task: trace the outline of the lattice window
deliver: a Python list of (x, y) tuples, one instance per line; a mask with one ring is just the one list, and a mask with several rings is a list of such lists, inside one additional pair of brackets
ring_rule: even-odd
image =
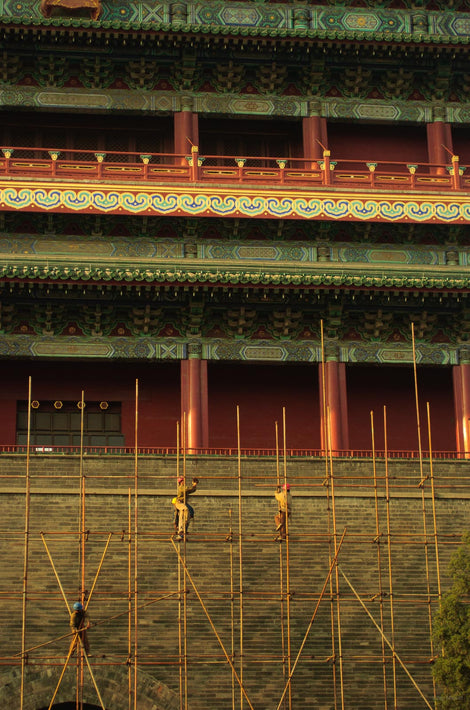
[[(30, 445), (41, 447), (76, 446), (80, 445), (81, 417), (81, 410), (78, 403), (69, 401), (63, 402), (57, 401), (33, 401), (31, 411)], [(86, 402), (84, 414), (84, 446), (121, 446), (125, 443), (121, 428), (121, 402)], [(28, 414), (28, 403), (20, 400), (17, 404), (17, 432), (16, 436), (17, 444), (27, 444)]]

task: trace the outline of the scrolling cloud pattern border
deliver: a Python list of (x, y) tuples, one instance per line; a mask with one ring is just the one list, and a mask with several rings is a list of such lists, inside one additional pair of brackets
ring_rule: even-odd
[(263, 195), (193, 193), (137, 192), (113, 190), (58, 188), (39, 187), (35, 188), (9, 186), (0, 189), (0, 207), (11, 210), (66, 210), (72, 212), (147, 214), (164, 215), (211, 216), (225, 217), (230, 216), (288, 219), (319, 219), (399, 222), (403, 221), (452, 223), (457, 222), (470, 222), (470, 196), (466, 195), (459, 200), (454, 197), (433, 199), (415, 197), (407, 201), (403, 195), (380, 197), (348, 197), (332, 194), (310, 196)]

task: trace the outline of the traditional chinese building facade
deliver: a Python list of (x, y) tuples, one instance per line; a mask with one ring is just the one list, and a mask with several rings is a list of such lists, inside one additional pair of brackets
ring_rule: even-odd
[(235, 407), (240, 406), (242, 446), (274, 448), (274, 423), (286, 408), (290, 448), (321, 449), (323, 412), (329, 410), (332, 450), (370, 450), (370, 410), (377, 412), (377, 446), (384, 447), (382, 409), (386, 406), (390, 450), (417, 449), (414, 362), (418, 369), (418, 409), (424, 418), (429, 401), (434, 450), (467, 453), (470, 410), (469, 284), (470, 158), (469, 18), (467, 3), (413, 7), (403, 3), (377, 3), (373, 7), (234, 2), (179, 3), (55, 0), (2, 1), (0, 213), (1, 247), (0, 317), (2, 445), (24, 444), (27, 425), (27, 379), (32, 377), (33, 444), (72, 447), (78, 440), (77, 402), (85, 391), (88, 446), (133, 445), (134, 383), (140, 381), (140, 444), (148, 448), (176, 445), (176, 420), (186, 420), (186, 442), (192, 450), (236, 445)]

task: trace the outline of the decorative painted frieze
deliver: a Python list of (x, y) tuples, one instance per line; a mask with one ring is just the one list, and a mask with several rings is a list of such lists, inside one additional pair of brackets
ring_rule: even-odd
[(268, 191), (236, 189), (226, 190), (206, 187), (195, 190), (175, 187), (160, 187), (158, 193), (153, 187), (141, 186), (136, 190), (127, 185), (92, 187), (86, 184), (44, 184), (40, 187), (31, 187), (29, 182), (8, 183), (3, 180), (0, 184), (0, 208), (7, 210), (26, 210), (31, 211), (66, 210), (74, 213), (117, 214), (167, 216), (201, 216), (320, 220), (328, 219), (368, 221), (438, 223), (457, 224), (470, 222), (470, 195), (462, 194), (446, 197), (441, 195), (399, 194), (381, 193), (377, 195), (356, 193), (350, 196), (332, 192), (323, 191), (316, 194), (293, 191), (285, 192), (272, 188)]
[[(291, 4), (244, 2), (223, 3), (210, 1), (197, 3), (147, 2), (116, 0), (102, 0), (99, 24), (105, 27), (112, 22), (116, 29), (124, 28), (135, 29), (148, 28), (186, 31), (221, 32), (225, 28), (248, 37), (255, 31), (266, 36), (323, 36), (333, 38), (337, 35), (349, 39), (370, 39), (412, 42), (453, 38), (467, 41), (470, 34), (468, 14), (441, 8), (439, 12), (420, 9), (393, 9), (381, 7), (356, 7), (302, 6)], [(40, 24), (68, 25), (72, 22), (78, 26), (87, 22), (87, 18), (74, 16), (67, 7), (53, 9), (55, 5), (79, 5), (79, 0), (44, 0), (43, 4), (49, 3), (50, 20), (43, 18), (40, 0), (0, 0), (0, 12), (4, 22), (11, 18), (28, 20)], [(83, 6), (98, 6), (98, 0), (83, 0)]]

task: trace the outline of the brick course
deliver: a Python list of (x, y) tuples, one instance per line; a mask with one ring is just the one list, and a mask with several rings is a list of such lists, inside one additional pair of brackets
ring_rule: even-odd
[[(339, 460), (333, 464), (334, 480), (326, 487), (324, 460), (288, 460), (287, 470), (293, 493), (293, 511), (289, 532), (289, 567), (286, 560), (287, 545), (274, 542), (276, 463), (274, 459), (242, 459), (241, 463), (243, 620), (243, 681), (254, 708), (276, 708), (283, 690), (289, 635), (292, 664), (303, 640), (328, 571), (336, 526), (337, 538), (347, 530), (338, 561), (341, 568), (377, 622), (391, 640), (391, 606), (384, 471), (383, 461), (377, 464), (377, 499), (371, 461)], [(75, 457), (38, 455), (30, 461), (31, 490), (26, 645), (30, 648), (45, 641), (59, 639), (29, 653), (30, 695), (52, 694), (68, 644), (68, 614), (41, 537), (42, 532), (70, 605), (77, 597), (80, 581), (79, 549), (80, 461)], [(110, 541), (90, 605), (92, 662), (109, 697), (109, 710), (127, 698), (128, 608), (128, 564), (131, 550), (131, 580), (134, 574), (134, 539), (128, 540), (129, 509), (134, 516), (134, 457), (84, 457), (83, 470), (86, 477), (86, 587), (90, 591), (110, 533)], [(169, 709), (179, 706), (179, 611), (183, 577), (171, 537), (176, 465), (174, 457), (143, 457), (138, 460), (139, 485), (138, 508), (138, 655), (143, 681), (148, 677), (151, 696), (160, 685)], [(393, 461), (389, 462), (391, 548), (395, 649), (432, 705), (429, 611), (436, 609), (438, 583), (430, 481), (425, 481), (423, 498), (417, 462)], [(292, 680), (293, 707), (305, 710), (334, 709), (334, 695), (344, 695), (345, 708), (384, 708), (384, 682), (381, 637), (338, 570), (339, 597), (336, 593), (336, 573), (321, 604)], [(235, 667), (240, 673), (240, 574), (238, 465), (236, 458), (204, 457), (186, 460), (186, 475), (201, 477), (200, 488), (193, 498), (196, 516), (188, 544), (178, 546), (194, 583), (228, 653), (234, 655)], [(8, 674), (18, 670), (22, 625), (22, 589), (25, 515), (25, 458), (5, 455), (0, 460), (2, 478), (0, 555), (3, 561), (0, 594), (1, 651), (0, 696), (5, 701), (18, 687)], [(188, 694), (191, 710), (232, 708), (232, 673), (193, 587), (189, 582), (186, 598)], [(467, 461), (434, 463), (437, 533), (443, 590), (448, 583), (445, 572), (449, 558), (467, 527), (470, 499), (466, 481)], [(399, 665), (397, 669), (397, 706), (413, 710), (426, 705)], [(385, 646), (385, 680), (389, 704), (393, 701), (392, 652)], [(69, 670), (61, 697), (71, 693), (75, 675)], [(89, 702), (96, 703), (95, 692), (87, 687)], [(288, 605), (286, 597), (287, 576), (291, 593)], [(339, 625), (342, 655), (339, 659)], [(39, 687), (33, 690), (35, 672)], [(241, 694), (235, 681), (235, 698)]]

